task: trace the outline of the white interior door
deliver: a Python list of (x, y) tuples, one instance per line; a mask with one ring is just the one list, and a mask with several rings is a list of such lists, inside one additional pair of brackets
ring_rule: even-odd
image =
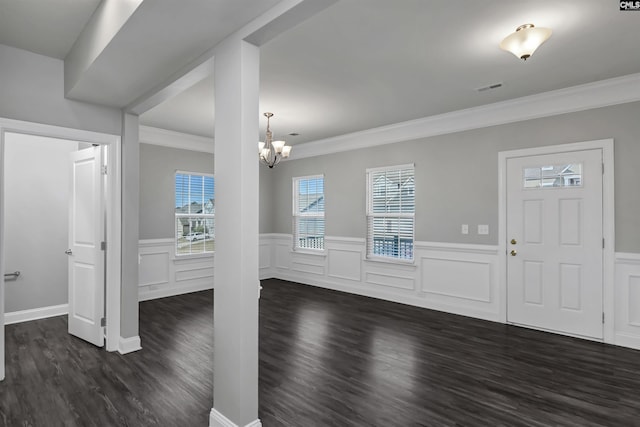
[(68, 321), (69, 333), (98, 346), (104, 345), (104, 334), (101, 320), (104, 315), (104, 253), (101, 247), (104, 235), (104, 200), (103, 196), (101, 147), (91, 147), (71, 154), (72, 172), (69, 214), (69, 247), (68, 253), (69, 283), (69, 312)]
[(602, 153), (599, 149), (552, 154), (511, 158), (507, 160), (507, 322), (568, 334), (598, 339), (603, 339), (603, 198)]

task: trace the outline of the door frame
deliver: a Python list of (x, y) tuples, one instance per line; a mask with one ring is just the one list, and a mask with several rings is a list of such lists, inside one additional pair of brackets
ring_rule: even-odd
[[(105, 313), (108, 320), (105, 345), (107, 351), (118, 351), (120, 332), (121, 257), (121, 238), (122, 220), (121, 197), (121, 136), (36, 123), (0, 118), (0, 152), (2, 156), (0, 162), (0, 182), (4, 182), (4, 160), (5, 134), (10, 133), (26, 134), (103, 145), (107, 147), (107, 188), (105, 193), (107, 214), (106, 223), (107, 227), (106, 274), (106, 309)], [(5, 288), (4, 275), (5, 269), (3, 257), (0, 257), (0, 311), (0, 380), (5, 378), (5, 353), (4, 314)], [(4, 211), (5, 207), (4, 196), (4, 186), (0, 186), (0, 254), (4, 253)]]
[(603, 310), (604, 316), (603, 333), (604, 343), (614, 343), (614, 325), (615, 237), (614, 173), (614, 139), (609, 139), (597, 140), (504, 151), (498, 152), (499, 164), (498, 168), (499, 178), (498, 252), (499, 300), (499, 318), (501, 322), (507, 323), (507, 221), (507, 180), (506, 171), (507, 161), (512, 158), (562, 153), (566, 152), (598, 149), (602, 150), (603, 164), (603, 192), (602, 196), (603, 210), (602, 214), (603, 226), (603, 236), (605, 240), (605, 246), (603, 250)]

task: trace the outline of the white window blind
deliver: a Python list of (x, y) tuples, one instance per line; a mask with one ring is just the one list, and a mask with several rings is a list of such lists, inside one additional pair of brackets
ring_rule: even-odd
[(413, 164), (394, 167), (367, 169), (367, 258), (382, 258), (413, 261), (415, 201), (415, 178)]
[(325, 210), (324, 189), (324, 178), (321, 174), (316, 176), (299, 177), (293, 178), (293, 218), (294, 240), (294, 249), (324, 250), (325, 223), (324, 214)]
[(187, 172), (176, 172), (175, 177), (175, 225), (176, 255), (183, 255), (209, 253), (215, 251), (215, 206), (214, 179), (212, 175), (199, 174)]

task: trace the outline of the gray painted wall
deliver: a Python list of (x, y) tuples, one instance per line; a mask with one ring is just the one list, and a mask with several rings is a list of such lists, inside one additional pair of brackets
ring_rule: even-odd
[(174, 238), (175, 234), (175, 216), (174, 178), (176, 170), (192, 172), (212, 174), (214, 167), (214, 159), (213, 154), (140, 143), (140, 239)]
[(124, 338), (134, 337), (138, 335), (139, 325), (139, 307), (138, 303), (139, 269), (139, 160), (140, 151), (138, 115), (123, 114), (122, 121), (122, 217), (121, 242), (122, 247), (121, 258), (121, 316), (120, 336)]
[(5, 311), (10, 312), (64, 304), (68, 303), (68, 277), (67, 256), (63, 253), (68, 247), (68, 225), (70, 166), (70, 153), (78, 150), (78, 141), (68, 141), (21, 134), (7, 133), (5, 141), (5, 178), (4, 183), (6, 208), (5, 217), (5, 264), (8, 272), (21, 271), (19, 279), (5, 282)]
[[(212, 153), (207, 153), (166, 147), (142, 143), (140, 149), (140, 239), (174, 238), (174, 196), (173, 191), (175, 170), (214, 174), (214, 157)], [(271, 191), (269, 187), (271, 172), (267, 167), (260, 165), (260, 214), (259, 227), (261, 233), (265, 233), (272, 229), (271, 223), (273, 215), (274, 204)]]
[[(272, 208), (270, 220), (262, 224), (261, 233), (291, 233), (291, 193), (292, 177), (316, 174), (325, 174), (326, 220), (326, 235), (364, 238), (366, 233), (365, 210), (365, 168), (410, 163), (416, 163), (416, 240), (457, 243), (498, 244), (498, 151), (610, 138), (615, 140), (616, 251), (640, 253), (640, 166), (640, 102), (621, 105), (539, 119), (341, 153), (284, 162), (268, 172), (269, 187), (280, 189), (270, 193)], [(490, 232), (486, 237), (477, 235), (477, 224), (488, 224)], [(461, 224), (470, 224), (470, 235), (461, 235)]]
[(63, 61), (3, 45), (0, 45), (0, 62), (2, 69), (0, 80), (0, 117), (73, 128), (119, 135), (121, 131), (121, 110), (70, 100), (64, 98), (64, 65)]

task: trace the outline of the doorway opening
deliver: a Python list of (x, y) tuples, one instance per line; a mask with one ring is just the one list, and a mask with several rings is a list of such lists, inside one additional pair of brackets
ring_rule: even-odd
[[(19, 206), (7, 206), (8, 201), (19, 201), (20, 197), (38, 199), (38, 192), (53, 190), (49, 188), (37, 188), (21, 189), (16, 193), (13, 187), (7, 192), (7, 173), (11, 172), (11, 179), (16, 180), (15, 170), (7, 162), (5, 151), (8, 145), (24, 150), (27, 146), (19, 146), (20, 142), (31, 140), (38, 140), (52, 149), (56, 144), (56, 149), (52, 151), (58, 157), (64, 155), (60, 151), (72, 152), (74, 147), (102, 153), (108, 158), (107, 166), (101, 173), (107, 172), (100, 180), (104, 183), (104, 220), (101, 224), (106, 243), (102, 255), (105, 267), (103, 275), (104, 285), (104, 309), (106, 324), (103, 334), (106, 351), (113, 351), (118, 349), (120, 330), (121, 213), (120, 182), (120, 140), (119, 136), (4, 119), (0, 119), (0, 179), (3, 184), (0, 188), (0, 255), (0, 272), (0, 317), (2, 324), (0, 331), (0, 379), (5, 379), (4, 319), (7, 285), (5, 274), (9, 273), (8, 279), (14, 271), (7, 271), (11, 266), (6, 263), (8, 237), (16, 242), (16, 222), (11, 211), (18, 209), (17, 216), (19, 216)], [(46, 168), (47, 156), (53, 156), (45, 151), (31, 150), (27, 152), (33, 161), (33, 167), (39, 164)], [(57, 226), (47, 219), (47, 207), (43, 206), (41, 212), (31, 213), (35, 220), (44, 223), (44, 229)], [(40, 239), (43, 246), (50, 245), (45, 236), (32, 236), (24, 245), (26, 250)], [(56, 202), (54, 197), (48, 203), (69, 204), (68, 200)], [(44, 310), (41, 317), (62, 314), (53, 312), (49, 313)], [(14, 187), (25, 187), (18, 180)], [(58, 309), (63, 309), (66, 304), (59, 304)], [(39, 264), (41, 260), (33, 259), (33, 263)], [(52, 176), (52, 186), (57, 181)], [(11, 231), (7, 228), (11, 220)], [(68, 166), (71, 170), (71, 158)], [(47, 298), (41, 295), (43, 302)], [(67, 191), (59, 193), (67, 195)], [(68, 268), (65, 261), (64, 269)], [(15, 290), (10, 288), (9, 293)]]

